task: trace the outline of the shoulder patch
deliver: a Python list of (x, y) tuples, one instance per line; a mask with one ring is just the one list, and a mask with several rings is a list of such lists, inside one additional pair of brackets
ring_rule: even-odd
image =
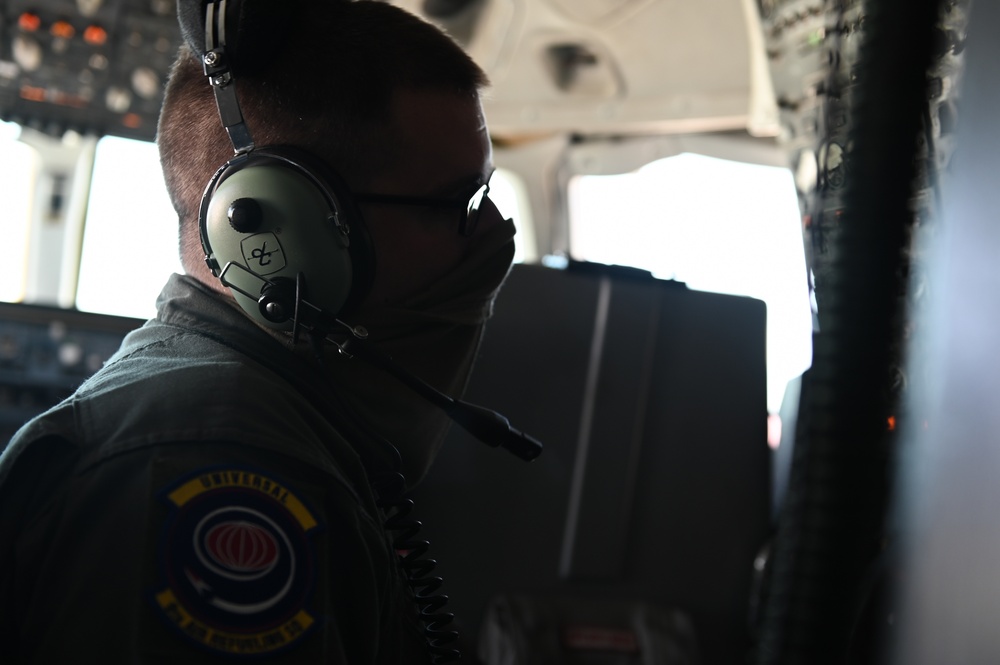
[(316, 553), (312, 536), (321, 527), (310, 509), (288, 486), (261, 472), (235, 468), (210, 468), (184, 478), (164, 490), (161, 497), (171, 508), (162, 537), (159, 555), (161, 583), (154, 592), (154, 607), (183, 637), (217, 653), (238, 656), (258, 656), (293, 647), (317, 621), (306, 609), (316, 581)]

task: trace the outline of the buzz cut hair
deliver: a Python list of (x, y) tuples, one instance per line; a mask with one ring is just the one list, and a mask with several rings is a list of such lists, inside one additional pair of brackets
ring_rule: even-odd
[[(485, 73), (452, 38), (435, 26), (401, 8), (379, 0), (308, 0), (288, 5), (299, 16), (290, 16), (288, 37), (275, 53), (254, 53), (255, 66), (247, 71), (234, 65), (236, 91), (245, 120), (257, 146), (289, 146), (308, 151), (334, 169), (352, 187), (361, 188), (396, 158), (391, 112), (393, 95), (398, 91), (434, 91), (475, 98), (489, 82)], [(157, 131), (157, 142), (167, 190), (179, 219), (181, 264), (190, 273), (201, 269), (203, 255), (198, 232), (198, 216), (202, 194), (216, 170), (235, 155), (219, 116), (214, 95), (197, 55), (185, 44), (180, 50), (167, 83)], [(256, 35), (264, 45), (269, 27), (265, 21), (244, 20), (238, 34), (241, 53), (254, 47)]]

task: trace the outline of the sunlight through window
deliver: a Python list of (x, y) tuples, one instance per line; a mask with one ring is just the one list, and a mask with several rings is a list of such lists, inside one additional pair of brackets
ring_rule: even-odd
[(787, 382), (802, 373), (811, 363), (812, 322), (798, 204), (793, 179), (788, 169), (740, 163), (690, 154), (684, 154), (650, 163), (635, 173), (609, 176), (577, 176), (570, 184), (571, 254), (575, 259), (639, 267), (650, 271), (657, 277), (685, 282), (691, 289), (755, 297), (767, 303), (767, 325), (768, 411), (779, 410)]
[(78, 308), (86, 311), (142, 318), (155, 316), (155, 300), (170, 274), (182, 271), (179, 256), (177, 219), (166, 191), (155, 144), (114, 137), (105, 137), (97, 147), (83, 246), (77, 301)]
[(517, 174), (509, 170), (497, 168), (490, 181), (490, 191), (489, 196), (504, 217), (513, 219), (516, 230), (514, 263), (524, 262), (526, 255), (532, 255), (536, 253), (534, 240), (531, 232), (533, 227), (527, 193), (523, 184)]
[(35, 191), (34, 182), (38, 164), (38, 157), (34, 149), (18, 140), (21, 127), (12, 123), (0, 122), (0, 201), (3, 207), (2, 232), (5, 250), (3, 259), (0, 263), (0, 301), (19, 302), (24, 298), (28, 255), (28, 238), (30, 223), (30, 208)]

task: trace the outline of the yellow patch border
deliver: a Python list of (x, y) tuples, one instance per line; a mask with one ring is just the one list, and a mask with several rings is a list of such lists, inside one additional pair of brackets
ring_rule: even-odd
[(181, 507), (199, 495), (216, 490), (236, 488), (252, 490), (269, 497), (284, 506), (307, 532), (317, 526), (318, 522), (297, 496), (281, 484), (262, 474), (235, 468), (208, 471), (182, 485), (168, 494), (168, 499), (177, 506)]

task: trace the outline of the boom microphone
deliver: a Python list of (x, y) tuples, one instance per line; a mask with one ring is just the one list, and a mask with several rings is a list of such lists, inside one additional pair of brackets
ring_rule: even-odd
[[(302, 298), (304, 279), (268, 279), (255, 273), (239, 263), (229, 262), (218, 276), (226, 287), (256, 301), (265, 317), (274, 322), (293, 321), (293, 340), (297, 339), (299, 328), (318, 334), (337, 345), (344, 354), (357, 357), (388, 372), (422, 397), (441, 409), (456, 423), (480, 441), (492, 447), (502, 447), (525, 461), (532, 461), (542, 453), (543, 446), (538, 440), (512, 427), (506, 417), (494, 411), (456, 399), (442, 393), (397, 364), (389, 357), (366, 343), (367, 331), (360, 327), (354, 327), (326, 314), (321, 308)], [(263, 284), (258, 297), (237, 284), (249, 275)], [(329, 330), (331, 323), (347, 330), (346, 341), (341, 342), (322, 331)], [(236, 277), (229, 277), (230, 271), (236, 271)]]
[(492, 410), (455, 399), (439, 391), (401, 367), (385, 355), (353, 335), (341, 346), (342, 350), (390, 373), (421, 396), (444, 411), (453, 421), (482, 442), (492, 447), (501, 447), (525, 461), (532, 461), (542, 453), (543, 446), (538, 440), (512, 427), (506, 417)]

